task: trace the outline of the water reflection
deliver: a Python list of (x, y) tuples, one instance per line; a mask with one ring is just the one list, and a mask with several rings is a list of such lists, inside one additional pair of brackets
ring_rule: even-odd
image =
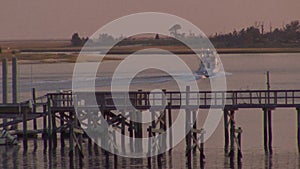
[[(147, 159), (137, 159), (115, 156), (112, 154), (108, 154), (96, 145), (92, 144), (88, 145), (87, 142), (83, 144), (83, 149), (84, 157), (80, 163), (80, 157), (78, 152), (74, 152), (73, 161), (69, 154), (69, 147), (67, 144), (64, 149), (59, 146), (51, 151), (47, 150), (43, 150), (43, 141), (38, 141), (38, 147), (35, 151), (33, 146), (30, 143), (26, 152), (21, 146), (0, 146), (0, 168), (11, 168), (15, 169), (22, 168), (30, 168), (34, 169), (45, 168), (51, 169), (96, 168), (107, 168), (138, 169), (142, 168), (147, 169), (149, 168)], [(272, 156), (265, 155), (262, 151), (252, 150), (244, 150), (242, 162), (238, 163), (236, 156), (234, 158), (232, 162), (229, 157), (224, 155), (223, 149), (213, 149), (207, 148), (205, 151), (206, 158), (203, 164), (200, 163), (200, 157), (199, 152), (194, 153), (189, 164), (187, 162), (187, 158), (184, 150), (182, 151), (174, 150), (160, 156), (161, 164), (158, 163), (158, 156), (152, 157), (151, 160), (151, 168), (155, 169), (159, 168), (166, 169), (189, 168), (239, 168), (237, 169), (246, 168), (262, 168), (269, 169), (292, 168), (300, 168), (300, 158), (297, 152), (281, 152), (277, 149)]]
[(265, 155), (264, 159), (265, 165), (265, 169), (272, 169), (273, 164), (272, 161), (272, 155)]

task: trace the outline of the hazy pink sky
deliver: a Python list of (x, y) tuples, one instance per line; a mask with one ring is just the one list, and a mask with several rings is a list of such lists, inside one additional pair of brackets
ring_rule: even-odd
[(110, 21), (118, 18), (122, 16), (138, 12), (163, 12), (173, 14), (186, 19), (198, 26), (203, 31), (208, 35), (217, 32), (228, 32), (233, 30), (234, 28), (238, 29), (254, 24), (255, 21), (264, 21), (266, 30), (269, 30), (270, 22), (275, 27), (279, 27), (292, 21), (300, 19), (300, 0), (85, 0), (2, 0), (0, 7), (0, 40), (11, 39), (55, 39), (70, 38), (73, 32), (78, 32), (83, 36), (89, 36), (102, 26)]

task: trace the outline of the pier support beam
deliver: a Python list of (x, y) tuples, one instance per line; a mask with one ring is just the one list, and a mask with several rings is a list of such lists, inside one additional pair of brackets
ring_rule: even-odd
[(24, 149), (26, 152), (28, 148), (27, 139), (27, 111), (26, 109), (23, 113), (22, 111), (23, 115), (23, 143)]
[[(193, 128), (195, 130), (197, 130), (197, 111), (196, 110), (192, 112), (192, 116)], [(193, 136), (197, 141), (197, 132), (193, 132)], [(194, 146), (193, 151), (194, 155), (196, 153), (197, 147), (198, 146)]]
[(186, 89), (186, 111), (185, 109), (186, 117), (186, 123), (185, 127), (186, 139), (186, 153), (188, 165), (189, 167), (191, 163), (191, 153), (192, 143), (191, 126), (191, 112), (188, 107), (189, 107), (190, 90), (190, 86), (187, 86)]
[(297, 114), (297, 139), (298, 151), (300, 154), (300, 107), (298, 107), (296, 108)]
[[(8, 72), (7, 59), (3, 58), (5, 59), (2, 59), (2, 103), (5, 104), (8, 102)], [(6, 130), (7, 128), (6, 126), (7, 120), (6, 118), (3, 118), (4, 129)]]
[(18, 101), (18, 73), (17, 58), (13, 57), (15, 58), (12, 58), (12, 101), (13, 103), (17, 103)]
[(269, 148), (268, 146), (269, 150), (269, 154), (272, 154), (273, 153), (272, 148), (272, 112), (270, 108), (268, 111), (268, 144)]
[(126, 154), (125, 153), (125, 112), (122, 111), (121, 114), (122, 115), (121, 118), (121, 139), (122, 153)]
[(226, 109), (224, 109), (224, 151), (226, 156), (228, 154), (229, 138), (228, 123), (229, 125), (228, 118), (228, 110)]
[(267, 109), (263, 109), (263, 136), (264, 144), (264, 148), (266, 155), (268, 152), (268, 142), (267, 144), (268, 137), (267, 139), (268, 135), (268, 130), (267, 119), (268, 121), (267, 116)]
[(172, 151), (173, 143), (173, 134), (172, 121), (173, 123), (172, 118), (172, 111), (171, 104), (169, 101), (168, 106), (168, 120), (169, 134), (169, 142), (170, 152)]
[(269, 108), (263, 108), (263, 133), (264, 145), (264, 149), (266, 154), (272, 154), (272, 110)]
[(235, 145), (234, 147), (235, 141), (235, 117), (234, 119), (235, 112), (234, 110), (230, 110), (230, 150), (229, 155), (232, 162), (234, 157), (234, 153)]

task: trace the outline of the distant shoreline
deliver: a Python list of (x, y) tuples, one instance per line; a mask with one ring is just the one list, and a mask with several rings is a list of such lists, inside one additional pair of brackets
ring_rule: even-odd
[[(42, 52), (49, 53), (70, 53), (75, 54), (80, 52), (82, 48), (81, 46), (77, 47), (71, 46), (70, 40), (21, 40), (19, 41), (0, 41), (0, 46), (2, 49), (2, 53), (0, 56), (7, 55), (15, 53), (15, 54), (22, 53), (44, 53)], [(190, 49), (185, 46), (181, 45), (152, 46), (134, 45), (127, 46), (115, 46), (114, 49), (110, 50), (108, 54), (130, 54), (134, 52), (149, 48), (157, 48), (169, 51), (175, 54), (193, 54), (194, 52)], [(300, 53), (300, 48), (286, 47), (288, 48), (218, 48), (216, 49), (219, 54), (234, 54), (257, 53)], [(87, 46), (87, 51), (95, 52), (99, 52), (104, 51), (108, 47), (102, 46), (104, 47), (98, 47), (90, 50)], [(154, 49), (151, 52), (156, 54)], [(200, 48), (195, 51), (200, 50)]]
[[(256, 53), (300, 53), (300, 48), (218, 48), (216, 49), (219, 55), (220, 54), (237, 54)], [(125, 47), (117, 47), (111, 50), (110, 50), (108, 54), (119, 54), (121, 55), (126, 54), (130, 54), (137, 51), (148, 48), (158, 48), (166, 50), (171, 52), (175, 54), (194, 54), (194, 51), (190, 50), (185, 47), (177, 46), (145, 46), (141, 47), (131, 46), (127, 46)], [(64, 47), (64, 48), (52, 48), (46, 49), (48, 48), (30, 49), (24, 49), (20, 50), (20, 52), (27, 53), (44, 53), (42, 52), (52, 53), (50, 52), (56, 53), (54, 52), (60, 53), (64, 52), (77, 53), (81, 52), (81, 48), (72, 47), (68, 48)], [(158, 54), (161, 52), (157, 52), (154, 50), (151, 51), (146, 53), (154, 54)], [(98, 49), (100, 50), (91, 50), (91, 52), (99, 51), (100, 52), (105, 50), (100, 48)]]
[[(10, 61), (13, 56), (17, 57), (20, 62), (24, 64), (47, 63), (61, 63), (65, 62), (72, 63), (76, 63), (78, 55), (81, 51), (82, 47), (72, 47), (68, 41), (46, 41), (46, 40), (42, 42), (40, 41), (17, 41), (6, 43), (0, 42), (0, 46), (2, 47), (2, 53), (0, 53), (0, 59), (6, 58)], [(121, 55), (129, 55), (135, 52), (139, 51), (140, 54), (164, 54), (159, 49), (165, 50), (173, 53), (174, 54), (183, 55), (194, 54), (194, 51), (187, 47), (182, 45), (182, 46), (175, 45), (171, 46), (137, 46), (116, 46), (112, 49), (108, 53), (104, 60), (122, 60), (123, 56)], [(300, 48), (216, 48), (218, 54), (248, 54), (271, 53), (300, 53)], [(85, 52), (94, 52), (93, 56), (86, 56), (81, 60), (90, 62), (99, 61), (100, 58), (94, 54), (98, 52), (103, 54), (107, 51), (105, 47), (90, 48), (89, 47), (85, 48)], [(200, 53), (200, 49), (196, 49), (195, 51)], [(120, 57), (114, 56), (108, 56), (111, 55), (120, 55)], [(144, 52), (143, 49), (150, 49)]]

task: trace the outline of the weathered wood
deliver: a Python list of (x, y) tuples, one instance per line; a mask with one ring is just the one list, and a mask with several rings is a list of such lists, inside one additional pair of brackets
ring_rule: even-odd
[(189, 107), (190, 91), (190, 86), (187, 86), (186, 89), (186, 107), (187, 107), (185, 111), (186, 115), (185, 134), (186, 132), (186, 152), (187, 160), (188, 164), (190, 164), (192, 159), (191, 156), (191, 151), (192, 145), (191, 140), (192, 142), (191, 135), (192, 137), (191, 132), (191, 112), (188, 107)]
[(228, 110), (226, 109), (224, 109), (224, 151), (227, 156), (228, 152), (229, 140), (229, 136), (228, 123), (229, 125), (228, 118)]
[(242, 155), (242, 145), (241, 142), (242, 144), (241, 139), (242, 130), (240, 126), (237, 130), (237, 134), (238, 132), (237, 136), (238, 148), (237, 159), (238, 163), (241, 163)]
[(122, 114), (121, 119), (121, 142), (122, 152), (125, 153), (125, 126), (126, 128), (125, 123), (125, 112), (121, 112), (121, 116)]
[(47, 121), (48, 125), (48, 137), (49, 151), (52, 151), (53, 145), (52, 138), (53, 140), (52, 133), (52, 123), (53, 125), (52, 121), (52, 117), (51, 106), (51, 102), (48, 96), (48, 104), (47, 108), (48, 106), (47, 112), (48, 110), (47, 114), (48, 118), (48, 123)]
[(60, 124), (61, 128), (60, 131), (61, 129), (60, 139), (61, 143), (61, 147), (65, 147), (65, 143), (64, 138), (65, 140), (64, 136), (65, 138), (65, 130), (61, 127), (64, 126), (64, 112), (60, 112), (59, 115), (60, 113)]
[(200, 166), (203, 166), (204, 164), (205, 155), (204, 154), (204, 141), (205, 133), (204, 129), (200, 129), (200, 134), (199, 132), (200, 136)]
[(229, 114), (230, 112), (230, 151), (229, 155), (231, 159), (232, 161), (234, 157), (235, 145), (234, 147), (235, 143), (235, 112), (234, 110), (230, 110)]
[(268, 146), (269, 154), (272, 154), (273, 150), (272, 152), (272, 113), (271, 109), (268, 109), (268, 118), (267, 116), (268, 120)]
[(74, 148), (74, 140), (73, 136), (74, 130), (74, 119), (71, 115), (70, 117), (69, 122), (69, 131), (70, 129), (69, 133), (70, 137), (69, 135), (69, 157), (72, 158), (73, 158)]
[(134, 119), (134, 114), (131, 110), (129, 113), (130, 123), (129, 121), (129, 126), (128, 131), (129, 129), (129, 133), (130, 141), (129, 139), (130, 145), (130, 150), (132, 153), (134, 149), (133, 136), (134, 132), (133, 134), (134, 122), (133, 123)]
[[(197, 129), (197, 111), (193, 111), (192, 114), (193, 129)], [(197, 132), (193, 132), (193, 137), (197, 139)], [(197, 148), (196, 145), (193, 149), (193, 153), (196, 153)]]
[(297, 139), (298, 151), (300, 154), (300, 107), (298, 107), (296, 108), (297, 114)]
[(148, 158), (147, 159), (148, 167), (151, 168), (151, 159), (152, 155), (151, 150), (152, 152), (152, 145), (151, 147), (152, 143), (151, 141), (152, 133), (152, 129), (150, 125), (147, 130), (148, 132)]
[(18, 101), (18, 70), (17, 59), (18, 58), (14, 57), (12, 59), (12, 101), (13, 103), (17, 103)]
[[(2, 103), (5, 104), (8, 102), (8, 72), (7, 59), (5, 58), (3, 59), (2, 60)], [(5, 127), (4, 128), (6, 131), (7, 129), (6, 125), (7, 121), (7, 118), (3, 118), (3, 122)]]
[(268, 119), (267, 112), (268, 114), (267, 110), (268, 111), (265, 107), (263, 110), (263, 137), (264, 147), (265, 153), (268, 153)]
[(24, 150), (27, 150), (28, 149), (27, 138), (27, 111), (23, 112), (23, 144)]
[[(33, 88), (32, 91), (32, 98), (33, 102), (32, 111), (35, 115), (36, 111), (36, 95), (35, 88)], [(35, 117), (33, 120), (33, 130), (37, 130), (37, 120)], [(13, 102), (16, 102), (17, 89), (14, 89), (14, 85), (13, 88), (13, 90), (15, 90), (13, 93)], [(36, 150), (37, 146), (37, 139), (35, 139), (34, 142), (34, 147)], [(15, 82), (12, 83), (17, 83), (15, 79)], [(12, 75), (15, 76), (17, 75)], [(13, 69), (14, 71), (14, 68)]]
[(169, 130), (168, 128), (169, 132), (169, 142), (170, 152), (172, 151), (173, 143), (173, 134), (172, 119), (172, 111), (171, 104), (169, 101), (168, 106), (168, 124)]

